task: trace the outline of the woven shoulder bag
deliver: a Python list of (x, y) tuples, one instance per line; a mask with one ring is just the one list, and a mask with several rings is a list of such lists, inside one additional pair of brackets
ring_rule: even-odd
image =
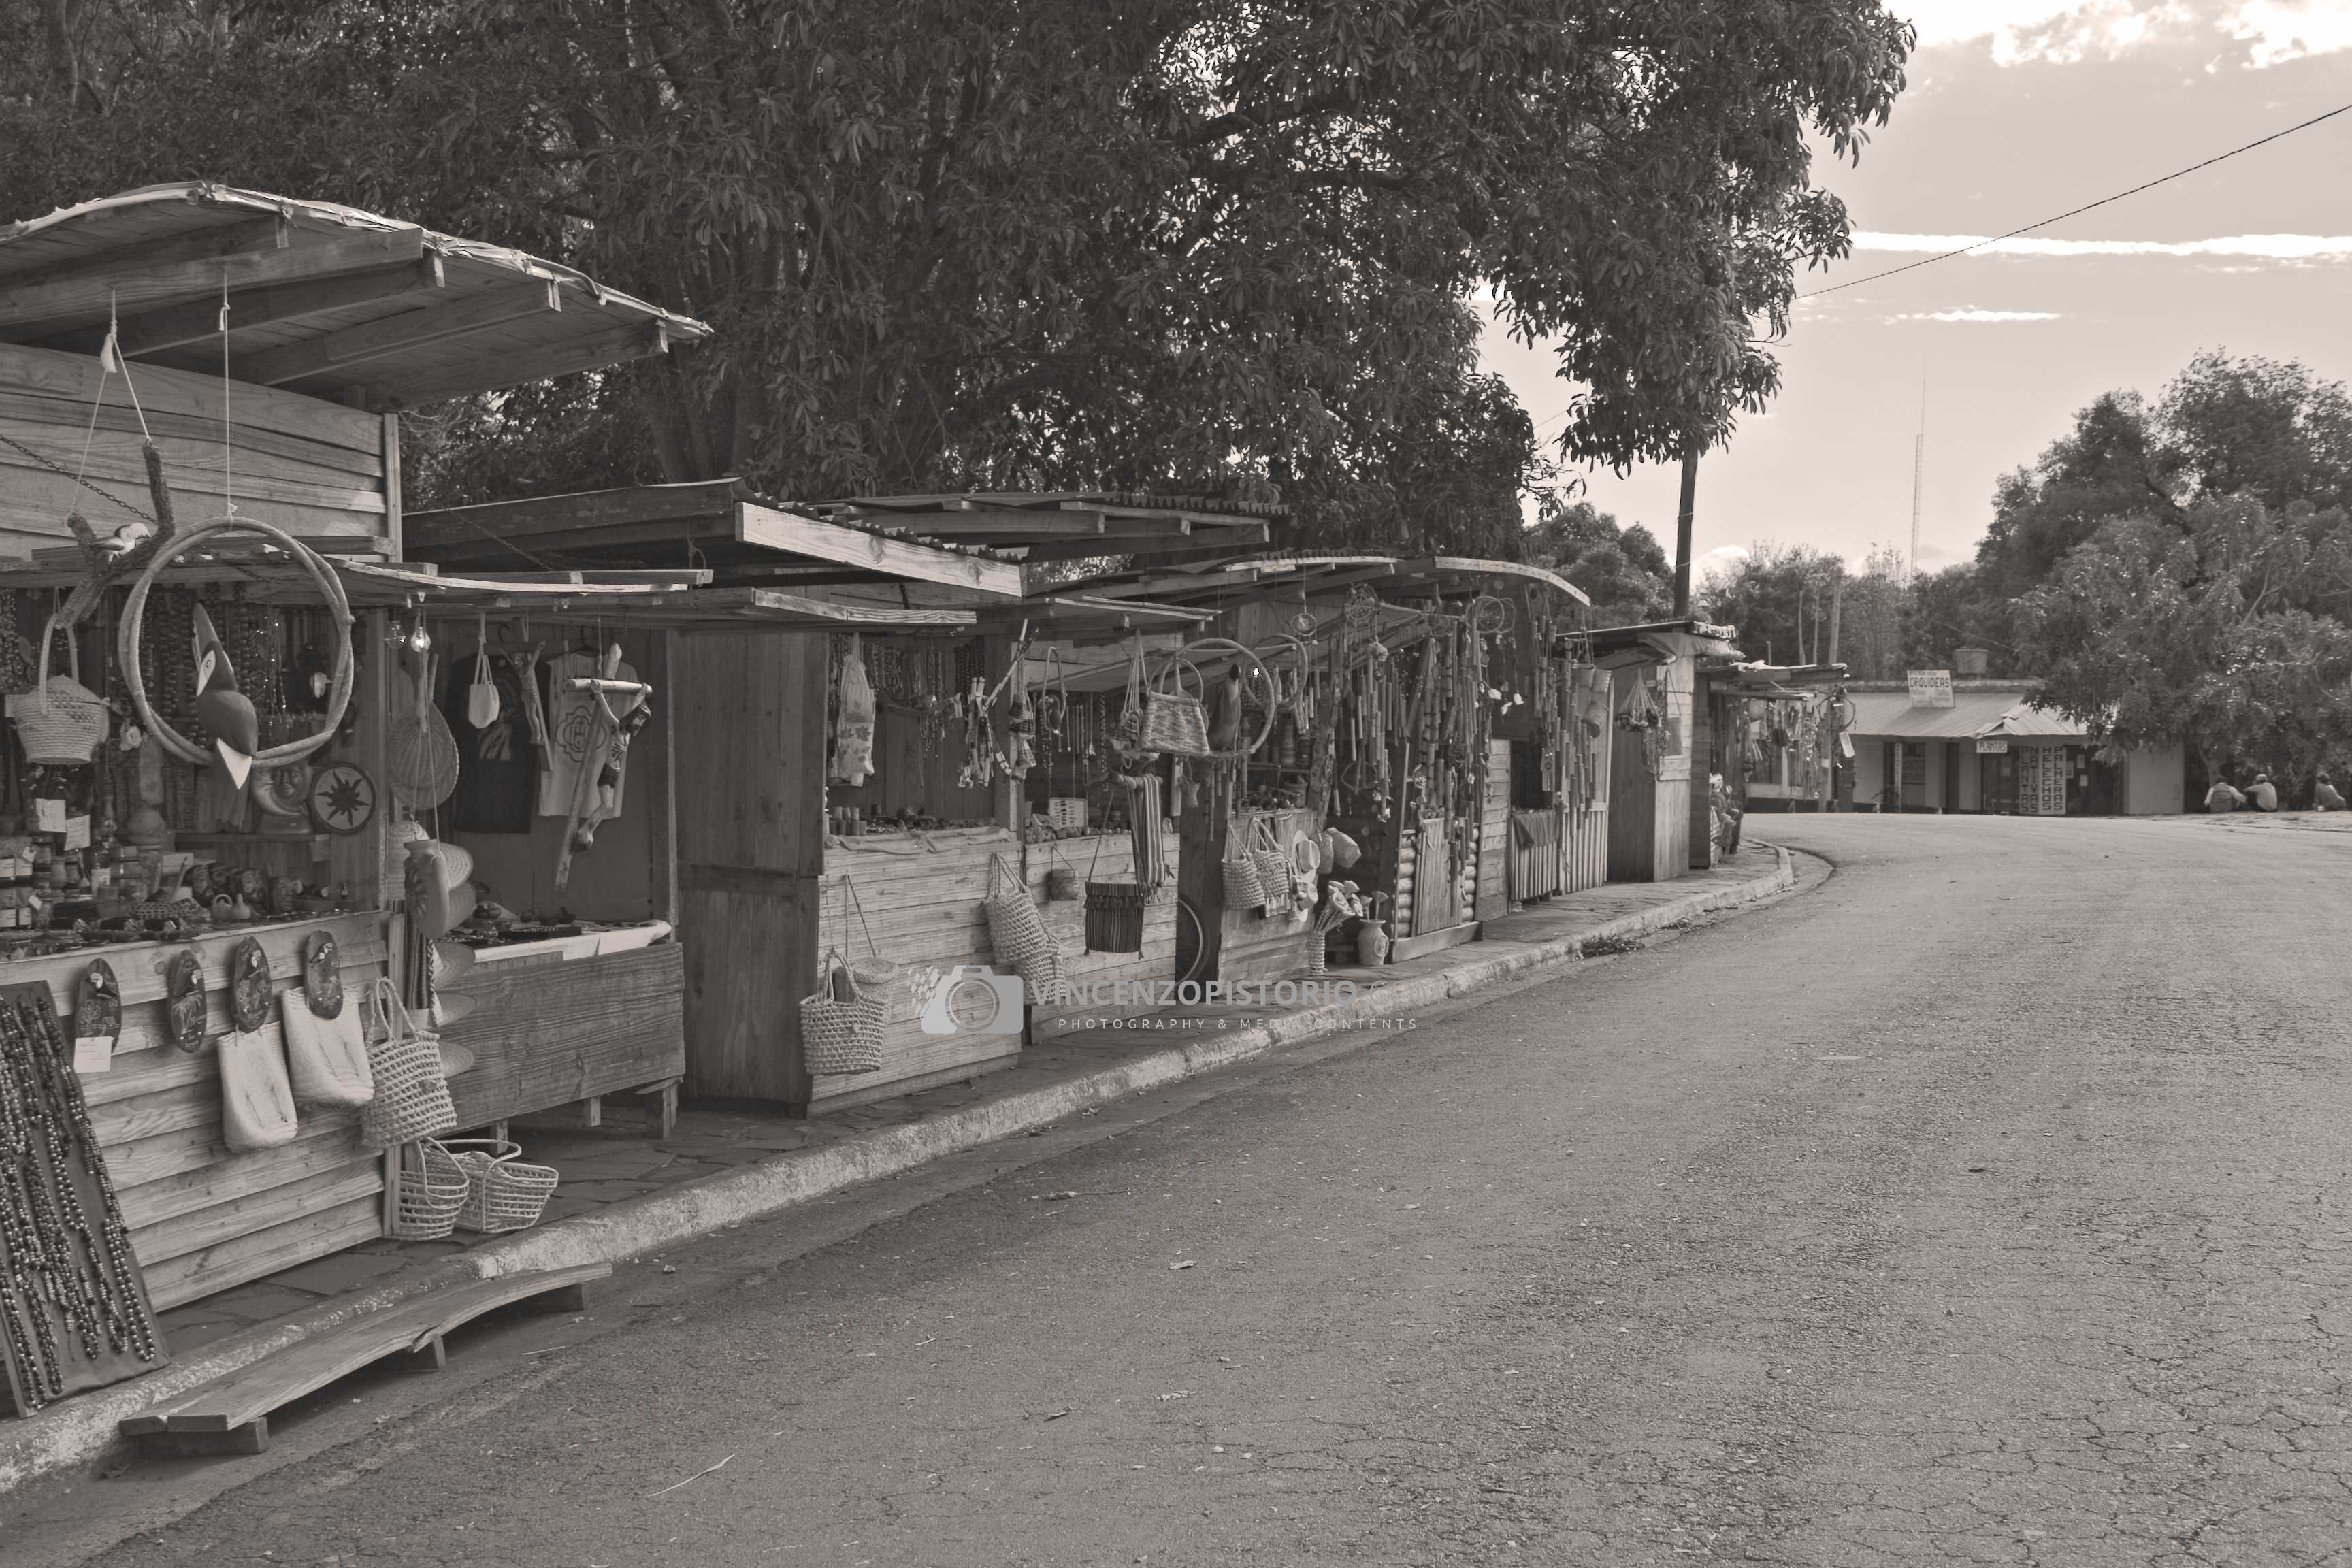
[(438, 1035), (415, 1025), (390, 977), (378, 977), (368, 993), (373, 1008), (367, 1055), (373, 1096), (361, 1111), (362, 1142), (368, 1148), (385, 1149), (457, 1130), (458, 1118), (444, 1075)]

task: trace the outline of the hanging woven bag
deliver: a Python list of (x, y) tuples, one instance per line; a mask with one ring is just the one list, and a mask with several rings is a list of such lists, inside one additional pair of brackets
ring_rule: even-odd
[(1256, 867), (1265, 901), (1264, 907), (1269, 918), (1286, 913), (1295, 895), (1288, 857), (1281, 850), (1271, 816), (1254, 818), (1251, 857)]
[(373, 1083), (359, 1006), (345, 1004), (333, 1017), (321, 1018), (305, 1003), (300, 990), (290, 988), (280, 996), (281, 1023), (289, 1082), (297, 1103), (351, 1109), (366, 1105), (373, 1097)]
[(1063, 954), (1048, 931), (1025, 883), (1013, 871), (1001, 856), (991, 855), (986, 910), (993, 961), (1000, 969), (1011, 968), (1028, 983), (1033, 996), (1045, 994), (1060, 984), (1063, 975)]
[(1224, 909), (1239, 911), (1264, 908), (1267, 896), (1260, 877), (1257, 864), (1244, 843), (1236, 839), (1229, 826), (1226, 853), (1221, 864)]
[(1173, 755), (1203, 757), (1213, 755), (1204, 705), (1201, 698), (1185, 689), (1181, 671), (1187, 668), (1181, 658), (1171, 657), (1158, 684), (1146, 690), (1139, 746), (1142, 750)]
[(72, 674), (47, 674), (48, 657), (55, 632), (54, 620), (44, 632), (40, 658), (40, 682), (34, 692), (19, 698), (13, 705), (18, 734), (28, 763), (35, 766), (76, 766), (87, 764), (109, 731), (109, 712), (103, 700), (79, 681), (79, 641), (68, 633), (66, 640)]
[(299, 1122), (286, 1063), (278, 1041), (261, 1030), (233, 1030), (220, 1037), (216, 1047), (223, 1115), (222, 1141), (232, 1152), (244, 1152), (283, 1146), (299, 1136)]
[(1138, 881), (1121, 882), (1095, 880), (1093, 871), (1099, 859), (1102, 840), (1098, 837), (1086, 884), (1085, 941), (1087, 952), (1141, 953), (1145, 912), (1153, 890)]
[(370, 991), (374, 1011), (367, 1059), (374, 1095), (361, 1111), (361, 1135), (363, 1147), (383, 1150), (457, 1130), (457, 1119), (445, 1074), (438, 1034), (416, 1026), (402, 1002), (396, 986), (389, 977), (378, 977)]
[(817, 990), (798, 1003), (803, 1062), (812, 1077), (845, 1076), (879, 1070), (882, 1064), (883, 1005), (878, 994), (864, 992), (837, 952), (828, 949), (821, 961), (821, 977)]

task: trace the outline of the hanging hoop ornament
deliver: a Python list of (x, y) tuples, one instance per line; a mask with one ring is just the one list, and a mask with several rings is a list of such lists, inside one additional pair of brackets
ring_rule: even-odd
[(202, 767), (214, 759), (173, 729), (153, 710), (144, 689), (140, 660), (142, 629), (147, 597), (162, 569), (184, 553), (226, 532), (244, 531), (262, 536), (304, 567), (325, 597), (335, 632), (336, 648), (327, 711), (316, 734), (262, 751), (252, 759), (256, 769), (277, 768), (303, 758), (323, 747), (339, 730), (347, 710), (353, 689), (352, 615), (343, 585), (322, 557), (297, 538), (270, 524), (236, 514), (182, 528), (147, 562), (129, 590), (119, 627), (118, 652), (123, 683), (139, 720), (170, 754)]

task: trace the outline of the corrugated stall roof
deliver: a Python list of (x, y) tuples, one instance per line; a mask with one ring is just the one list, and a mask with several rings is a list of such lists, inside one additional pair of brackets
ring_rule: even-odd
[(2082, 738), (2086, 732), (2082, 724), (2037, 705), (2016, 691), (1956, 691), (1953, 708), (1912, 707), (1907, 691), (1852, 693), (1854, 719), (1850, 732), (1858, 738), (1921, 739), (1971, 739), (1979, 735), (1998, 733), (2024, 738)]

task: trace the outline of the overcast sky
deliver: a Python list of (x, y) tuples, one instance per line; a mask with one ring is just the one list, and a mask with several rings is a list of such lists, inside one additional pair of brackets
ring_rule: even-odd
[[(1815, 544), (1859, 562), (1874, 542), (1908, 547), (1914, 444), (1925, 377), (1927, 436), (1921, 564), (1929, 570), (1971, 556), (1999, 474), (2032, 459), (2098, 392), (2126, 386), (2154, 395), (2201, 347), (2300, 360), (2332, 380), (2352, 374), (2352, 114), (2003, 247), (1801, 303), (1780, 353), (1785, 386), (1772, 410), (1702, 462), (1696, 529), (1698, 556), (1765, 540)], [(1920, 28), (1906, 90), (1857, 166), (1819, 165), (1819, 179), (1848, 202), (1857, 236), (1853, 257), (1800, 286), (1814, 289), (2032, 222), (2188, 164), (2352, 100), (2352, 0), (1893, 0)], [(1589, 476), (1595, 503), (1673, 542), (1675, 472)], [(1490, 332), (1486, 356), (1549, 431), (1570, 394), (1547, 356)]]

